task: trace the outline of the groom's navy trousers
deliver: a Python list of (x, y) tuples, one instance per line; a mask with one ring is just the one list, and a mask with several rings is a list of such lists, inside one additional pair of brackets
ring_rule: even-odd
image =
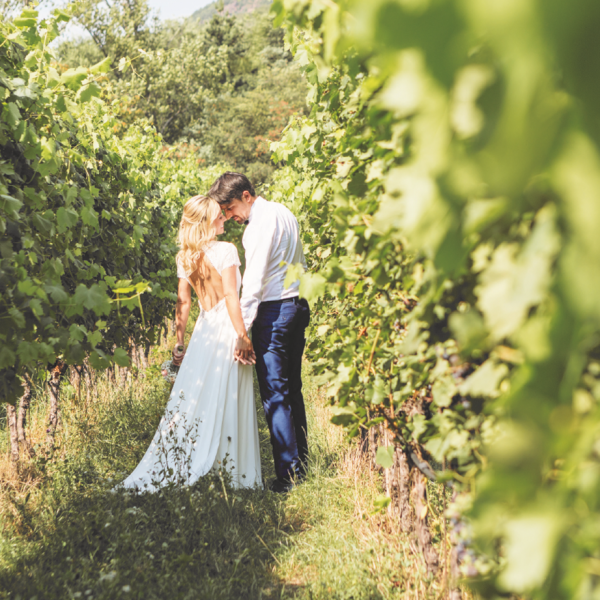
[(279, 480), (286, 480), (293, 476), (301, 474), (306, 466), (308, 452), (306, 415), (302, 392), (301, 369), (302, 357), (305, 345), (305, 331), (310, 319), (310, 312), (307, 301), (296, 297), (291, 299), (263, 302), (259, 306), (256, 318), (252, 327), (252, 339), (256, 357), (256, 368), (262, 401), (271, 436), (276, 473)]

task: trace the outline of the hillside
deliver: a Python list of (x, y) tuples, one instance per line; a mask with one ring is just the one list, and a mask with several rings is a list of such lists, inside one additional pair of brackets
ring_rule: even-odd
[[(226, 0), (222, 3), (224, 6), (223, 11), (229, 14), (247, 14), (260, 9), (264, 9), (270, 6), (272, 0)], [(216, 1), (193, 13), (191, 18), (203, 22), (208, 21), (217, 11), (217, 5), (221, 3)]]

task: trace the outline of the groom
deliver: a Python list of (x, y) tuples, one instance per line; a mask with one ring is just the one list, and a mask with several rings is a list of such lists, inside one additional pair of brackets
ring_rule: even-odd
[(208, 194), (224, 208), (226, 218), (247, 224), (242, 241), (245, 252), (246, 267), (243, 278), (241, 308), (247, 332), (252, 328), (252, 340), (256, 357), (256, 368), (262, 402), (270, 432), (277, 479), (271, 483), (271, 490), (282, 493), (290, 490), (295, 478), (303, 476), (306, 468), (308, 451), (306, 415), (302, 393), (301, 364), (305, 343), (305, 331), (310, 319), (309, 304), (298, 296), (299, 282), (284, 288), (287, 265), (300, 263), (306, 268), (296, 217), (284, 206), (257, 196), (248, 178), (241, 173), (225, 172), (212, 186)]

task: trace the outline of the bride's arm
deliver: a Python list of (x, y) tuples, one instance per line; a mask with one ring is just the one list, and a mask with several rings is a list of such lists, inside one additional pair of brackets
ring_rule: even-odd
[(242, 316), (239, 298), (237, 288), (237, 266), (232, 266), (224, 269), (221, 274), (223, 287), (228, 313), (238, 337), (236, 348), (236, 354), (239, 360), (244, 364), (255, 364), (255, 356), (251, 340), (248, 336)]
[(186, 328), (191, 306), (191, 287), (186, 279), (180, 277), (178, 287), (178, 295), (176, 309), (176, 333), (177, 337), (176, 346), (173, 352), (173, 365), (179, 366), (186, 351), (177, 352), (178, 347), (184, 347), (184, 341)]

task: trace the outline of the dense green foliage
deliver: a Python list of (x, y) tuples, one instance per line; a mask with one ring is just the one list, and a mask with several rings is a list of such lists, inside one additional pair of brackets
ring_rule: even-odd
[(286, 23), (297, 58), (310, 81), (311, 116), (297, 121), (274, 147), (276, 159), (288, 161), (275, 186), (280, 197), (289, 197), (302, 223), (313, 272), (303, 277), (301, 291), (315, 301), (316, 335), (310, 352), (328, 380), (337, 422), (346, 425), (352, 435), (387, 418), (399, 444), (435, 460), (442, 478), (464, 493), (457, 500), (471, 521), (479, 558), (464, 556), (473, 585), (486, 597), (515, 593), (537, 598), (590, 598), (599, 594), (600, 436), (599, 286), (600, 276), (600, 138), (598, 127), (600, 45), (593, 31), (600, 10), (594, 2), (516, 1), (283, 0), (275, 1), (276, 23)]
[(171, 314), (176, 291), (174, 234), (182, 201), (209, 185), (218, 172), (208, 171), (204, 183), (194, 158), (172, 161), (152, 126), (133, 126), (123, 131), (111, 108), (98, 97), (101, 93), (100, 83), (111, 66), (108, 59), (92, 67), (71, 69), (59, 74), (48, 48), (64, 15), (36, 24), (37, 13), (26, 9), (20, 18), (0, 24), (0, 95), (3, 99), (0, 126), (0, 295), (0, 396), (11, 403), (20, 390), (18, 374), (61, 359), (79, 365), (87, 355), (95, 368), (106, 367), (112, 359), (122, 365), (129, 363), (125, 350), (132, 341), (138, 344), (152, 344), (165, 316)]
[(206, 24), (193, 18), (181, 21), (159, 21), (152, 17), (146, 0), (112, 2), (109, 6), (101, 0), (80, 0), (71, 6), (75, 20), (86, 29), (91, 39), (66, 40), (58, 48), (58, 56), (68, 67), (89, 66), (109, 56), (113, 65), (120, 65), (110, 75), (106, 94), (116, 100), (119, 116), (124, 123), (134, 123), (141, 117), (148, 119), (167, 143), (185, 142), (205, 164), (226, 163), (247, 174), (257, 185), (267, 181), (275, 168), (270, 160), (269, 142), (278, 139), (291, 114), (304, 111), (306, 86), (289, 52), (285, 50), (282, 31), (273, 29), (271, 20), (264, 10), (240, 17), (215, 13)]

